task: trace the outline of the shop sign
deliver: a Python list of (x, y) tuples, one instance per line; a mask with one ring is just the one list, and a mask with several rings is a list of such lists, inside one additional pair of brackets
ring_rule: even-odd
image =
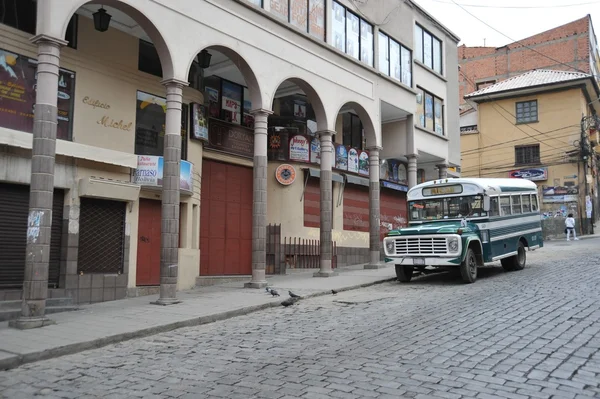
[(311, 141), (310, 156), (310, 162), (313, 163), (320, 164), (320, 142), (319, 138), (314, 137)]
[(546, 167), (542, 168), (535, 168), (515, 170), (509, 172), (509, 178), (517, 178), (526, 179), (532, 181), (544, 181), (548, 179), (548, 171)]
[(369, 156), (367, 152), (365, 151), (361, 151), (359, 157), (359, 167), (358, 172), (360, 175), (369, 176)]
[(341, 170), (348, 170), (348, 153), (346, 147), (340, 144), (335, 144), (335, 168)]
[(208, 141), (208, 121), (207, 117), (206, 108), (202, 104), (192, 103), (192, 138), (205, 141)]
[[(0, 127), (31, 133), (33, 132), (33, 124), (37, 82), (37, 60), (15, 53), (0, 49)], [(64, 69), (59, 69), (57, 101), (57, 117), (58, 121), (57, 132), (57, 139), (69, 140), (71, 131), (74, 95), (75, 73)]]
[(357, 150), (351, 147), (348, 151), (348, 170), (349, 172), (358, 173), (359, 169), (359, 155)]
[(306, 162), (310, 162), (310, 148), (309, 139), (302, 135), (296, 135), (291, 138), (289, 145), (289, 157), (290, 161)]
[(211, 118), (208, 125), (209, 139), (204, 147), (252, 159), (254, 156), (254, 134), (253, 130), (216, 119)]
[(291, 184), (295, 181), (296, 173), (295, 169), (292, 165), (286, 164), (281, 164), (276, 170), (276, 178), (279, 183), (286, 186)]
[(404, 185), (397, 184), (390, 182), (386, 181), (382, 181), (382, 186), (388, 188), (395, 190), (404, 192), (408, 192), (408, 186)]
[[(154, 156), (138, 155), (137, 168), (132, 171), (132, 182), (145, 187), (162, 187), (163, 179), (164, 160), (162, 156)], [(192, 178), (193, 172), (193, 166), (190, 162), (182, 160), (180, 163), (180, 189), (190, 192), (193, 190), (193, 182)]]

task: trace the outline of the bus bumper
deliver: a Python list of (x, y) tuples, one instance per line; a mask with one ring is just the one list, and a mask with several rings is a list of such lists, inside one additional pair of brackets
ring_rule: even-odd
[(460, 266), (462, 261), (461, 257), (452, 258), (430, 257), (390, 257), (386, 256), (385, 259), (386, 262), (391, 262), (395, 264), (401, 264), (407, 266), (442, 266), (453, 267)]

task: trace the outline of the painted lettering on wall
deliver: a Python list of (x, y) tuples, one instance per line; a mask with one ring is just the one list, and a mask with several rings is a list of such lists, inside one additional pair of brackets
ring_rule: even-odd
[(95, 109), (96, 108), (100, 108), (105, 109), (107, 110), (111, 108), (109, 104), (105, 103), (102, 102), (96, 99), (91, 98), (87, 96), (85, 96), (82, 100), (83, 103)]
[(105, 115), (101, 119), (97, 121), (97, 124), (99, 124), (104, 127), (117, 129), (125, 131), (131, 131), (133, 128), (133, 122), (128, 122), (130, 123), (125, 122), (122, 120), (117, 121)]

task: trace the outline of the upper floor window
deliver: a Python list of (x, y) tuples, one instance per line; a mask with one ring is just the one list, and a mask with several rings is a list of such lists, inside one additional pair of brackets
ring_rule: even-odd
[(480, 90), (490, 86), (496, 83), (496, 80), (486, 80), (488, 81), (477, 82), (476, 85), (476, 90)]
[(259, 7), (264, 7), (264, 1), (268, 2), (270, 11), (278, 17), (309, 33), (311, 35), (321, 40), (325, 40), (325, 7), (324, 0), (247, 0)]
[(418, 25), (415, 25), (415, 58), (431, 69), (442, 75), (442, 41)]
[(417, 125), (421, 127), (436, 133), (437, 134), (444, 136), (444, 119), (443, 115), (444, 107), (443, 100), (428, 92), (418, 87), (417, 100)]
[(382, 32), (379, 32), (379, 45), (379, 70), (394, 79), (400, 81), (408, 86), (412, 86), (412, 62), (411, 51), (394, 40)]
[(534, 145), (516, 146), (515, 149), (515, 165), (540, 164), (540, 147), (539, 143)]
[(333, 0), (332, 5), (332, 43), (335, 47), (356, 59), (361, 61), (370, 66), (373, 66), (373, 50), (374, 45), (373, 30), (373, 26), (347, 9), (342, 5)]
[(538, 121), (538, 107), (537, 100), (531, 100), (533, 101), (517, 102), (516, 105), (516, 123), (529, 123)]

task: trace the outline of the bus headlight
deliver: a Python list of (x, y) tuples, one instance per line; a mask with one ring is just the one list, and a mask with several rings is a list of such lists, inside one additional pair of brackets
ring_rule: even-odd
[(489, 230), (482, 230), (480, 231), (481, 237), (482, 242), (486, 243), (489, 242)]
[(458, 252), (459, 247), (459, 243), (458, 238), (454, 237), (448, 239), (448, 247), (450, 252)]
[(391, 255), (395, 254), (395, 240), (393, 239), (386, 239), (385, 241), (385, 245), (386, 253)]

